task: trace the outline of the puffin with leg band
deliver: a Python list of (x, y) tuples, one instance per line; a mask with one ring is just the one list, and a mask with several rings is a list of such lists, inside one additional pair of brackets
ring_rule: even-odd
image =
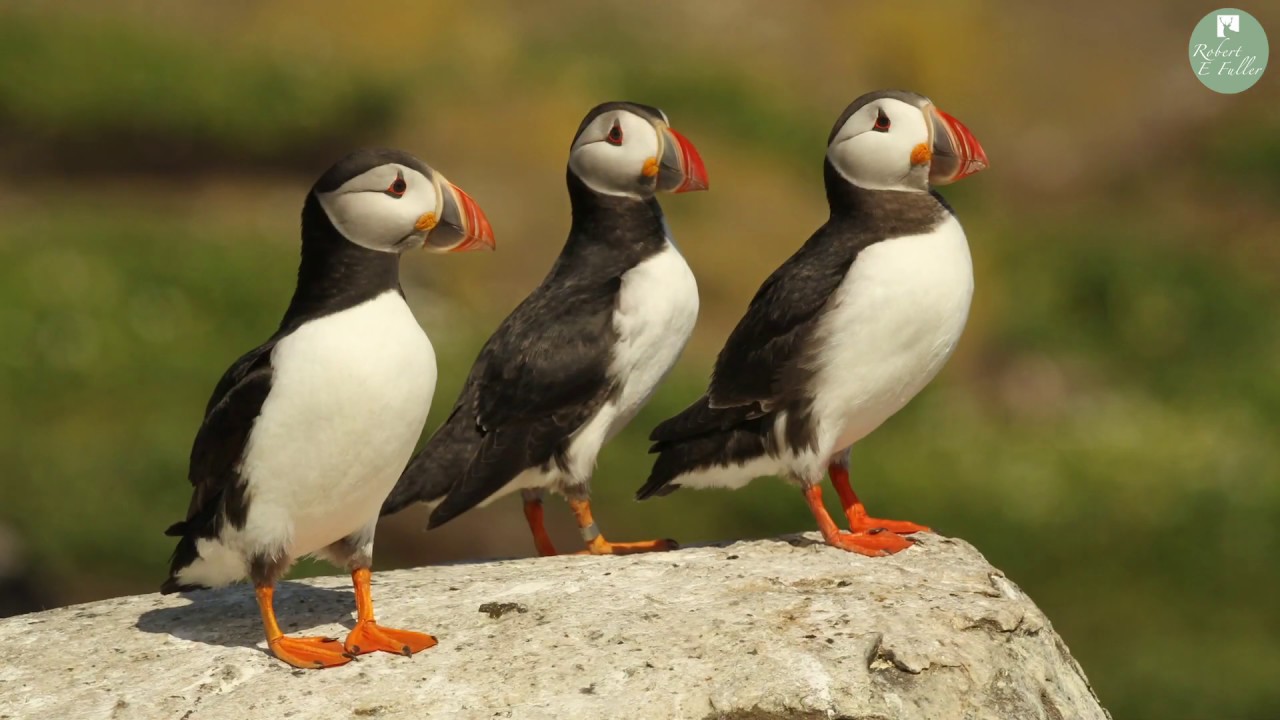
[[(640, 499), (667, 494), (681, 487), (742, 487), (758, 476), (778, 475), (799, 484), (827, 544), (867, 555), (888, 555), (912, 544), (904, 535), (927, 530), (919, 524), (871, 518), (848, 482), (849, 449), (899, 410), (933, 379), (952, 353), (965, 326), (973, 290), (972, 266), (966, 236), (950, 206), (932, 189), (986, 168), (986, 153), (966, 127), (918, 93), (880, 90), (857, 98), (837, 120), (828, 140), (823, 172), (831, 216), (803, 246), (764, 282), (718, 356), (708, 391), (687, 409), (657, 426), (650, 435), (657, 458), (649, 478), (637, 494)], [(821, 482), (828, 471), (841, 499), (850, 531), (841, 531), (822, 505)]]
[[(489, 221), (471, 198), (417, 158), (392, 149), (356, 151), (330, 168), (307, 193), (301, 220), (302, 248), (296, 289), (277, 331), (266, 342), (239, 358), (216, 385), (191, 451), (189, 479), (194, 488), (186, 518), (165, 532), (179, 538), (163, 594), (221, 586), (249, 577), (254, 584), (269, 649), (278, 658), (301, 669), (343, 665), (356, 655), (379, 650), (410, 655), (437, 643), (430, 635), (380, 626), (374, 618), (369, 577), (377, 512), (410, 458), (424, 424), (437, 380), (434, 349), (407, 306), (399, 282), (400, 255), (415, 248), (451, 252), (494, 247)], [(343, 643), (331, 638), (284, 636), (276, 620), (272, 588), (296, 559), (311, 554), (349, 570), (355, 587), (358, 622)]]
[(437, 527), (471, 508), (520, 489), (537, 551), (544, 556), (557, 553), (543, 526), (542, 492), (549, 488), (567, 496), (589, 554), (615, 554), (671, 549), (675, 543), (665, 540), (618, 543), (606, 541), (595, 524), (589, 498), (589, 485), (600, 448), (630, 421), (674, 363), (694, 330), (699, 296), (692, 273), (673, 242), (655, 193), (701, 190), (708, 186), (703, 162), (691, 143), (672, 128), (660, 109), (634, 103), (609, 102), (592, 109), (579, 126), (571, 147), (566, 176), (573, 215), (568, 240), (546, 278), (503, 322), (482, 348), (451, 414), (408, 467), (383, 507), (384, 515), (421, 501), (433, 507), (428, 527)]

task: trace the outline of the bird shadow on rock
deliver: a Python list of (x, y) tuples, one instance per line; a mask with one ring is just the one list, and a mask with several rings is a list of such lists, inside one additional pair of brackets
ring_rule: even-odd
[[(220, 646), (256, 648), (264, 639), (264, 632), (253, 589), (247, 585), (238, 585), (223, 589), (194, 591), (182, 594), (189, 604), (146, 611), (140, 615), (135, 627), (144, 632), (170, 635), (185, 640)], [(279, 624), (286, 634), (307, 634), (311, 628), (337, 623), (349, 629), (355, 626), (353, 618), (354, 596), (351, 591), (315, 587), (298, 583), (284, 582), (276, 585), (275, 607)]]

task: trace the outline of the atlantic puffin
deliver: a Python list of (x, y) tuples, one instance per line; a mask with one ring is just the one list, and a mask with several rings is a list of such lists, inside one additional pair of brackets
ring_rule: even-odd
[[(871, 518), (849, 484), (849, 449), (909, 402), (938, 373), (955, 348), (965, 326), (973, 292), (973, 271), (967, 239), (952, 209), (932, 187), (955, 181), (988, 167), (987, 156), (968, 128), (917, 93), (890, 90), (868, 93), (854, 100), (837, 120), (828, 139), (823, 171), (830, 218), (763, 283), (719, 354), (707, 392), (684, 411), (658, 425), (651, 434), (656, 461), (637, 498), (667, 494), (681, 487), (741, 487), (760, 476), (778, 475), (799, 484), (827, 544), (867, 555), (888, 555), (911, 545), (902, 535), (929, 530), (920, 524)], [(820, 486), (828, 471), (848, 519), (849, 532), (841, 532), (823, 507)]]
[[(270, 652), (286, 663), (305, 669), (343, 665), (356, 655), (379, 650), (410, 655), (436, 644), (430, 635), (383, 627), (375, 622), (369, 584), (377, 511), (407, 463), (423, 428), (438, 376), (433, 347), (406, 304), (398, 278), (400, 254), (416, 248), (451, 252), (493, 247), (493, 234), (486, 216), (469, 196), (413, 155), (393, 149), (366, 149), (350, 154), (327, 170), (307, 193), (301, 217), (301, 259), (296, 288), (278, 329), (267, 341), (240, 357), (217, 382), (192, 448), (188, 478), (194, 489), (186, 517), (165, 532), (178, 538), (163, 594), (227, 585), (247, 577), (253, 582)], [(272, 587), (297, 558), (309, 555), (322, 557), (352, 573), (358, 622), (342, 644), (331, 638), (284, 636), (275, 619)]]
[(700, 302), (693, 274), (674, 243), (655, 193), (706, 190), (706, 171), (696, 148), (672, 127), (661, 109), (630, 102), (607, 102), (592, 109), (582, 121), (572, 141), (566, 175), (573, 217), (567, 241), (546, 278), (501, 324), (481, 349), (450, 416), (411, 462), (384, 505), (383, 514), (393, 513), (417, 501), (433, 506), (427, 527), (437, 527), (470, 509), (521, 489), (525, 512), (539, 555), (557, 554), (543, 524), (542, 492), (549, 488), (567, 497), (589, 554), (617, 554), (671, 549), (674, 541), (608, 542), (594, 523), (589, 496), (589, 485), (600, 448), (631, 420), (675, 362), (692, 333)]

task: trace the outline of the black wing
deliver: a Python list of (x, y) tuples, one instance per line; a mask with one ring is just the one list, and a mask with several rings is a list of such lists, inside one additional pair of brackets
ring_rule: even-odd
[[(223, 502), (224, 493), (241, 485), (238, 470), (251, 429), (271, 388), (272, 372), (270, 364), (270, 353), (275, 344), (274, 340), (239, 358), (219, 381), (207, 406), (204, 420), (191, 449), (188, 479), (194, 488), (186, 519), (170, 527), (165, 534), (177, 536), (192, 533), (203, 535), (216, 534), (216, 528), (210, 528), (210, 524), (219, 522), (218, 508)], [(229, 519), (235, 524), (243, 524), (245, 508), (241, 499), (226, 505)]]
[(823, 227), (763, 283), (719, 354), (707, 395), (680, 414), (658, 425), (651, 434), (651, 439), (659, 443), (725, 430), (734, 425), (770, 413), (794, 388), (799, 362), (821, 312), (846, 276), (860, 248)]
[(542, 419), (594, 399), (607, 382), (606, 376), (616, 335), (612, 323), (621, 279), (615, 276), (601, 283), (548, 289), (531, 296), (514, 311), (494, 335), (479, 358), (475, 408), (479, 425), (486, 430), (499, 429)]
[[(433, 447), (435, 436), (423, 451), (451, 457), (459, 443), (473, 448), (464, 471), (452, 478), (448, 495), (431, 515), (430, 526), (435, 527), (482, 502), (526, 469), (557, 460), (563, 467), (568, 438), (599, 409), (615, 389), (608, 369), (616, 336), (612, 322), (621, 278), (611, 277), (602, 281), (541, 286), (508, 317), (482, 350), (454, 412), (458, 419), (448, 430), (447, 441)], [(440, 481), (417, 480), (425, 488)]]
[(779, 381), (794, 362), (813, 330), (817, 318), (845, 277), (856, 256), (856, 250), (845, 243), (825, 242), (820, 232), (781, 266), (764, 282), (718, 356), (709, 392), (712, 407), (729, 407), (757, 403), (766, 411), (777, 401), (781, 391)]

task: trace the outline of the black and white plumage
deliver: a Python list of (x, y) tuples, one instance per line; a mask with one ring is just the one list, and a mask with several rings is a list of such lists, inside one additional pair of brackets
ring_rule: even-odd
[(191, 452), (189, 479), (194, 488), (186, 518), (166, 531), (179, 538), (163, 593), (226, 585), (249, 576), (258, 587), (269, 587), (299, 557), (315, 554), (349, 569), (369, 568), (378, 509), (408, 460), (426, 419), (437, 377), (433, 348), (405, 302), (398, 278), (400, 254), (415, 247), (447, 252), (493, 245), (489, 224), (472, 200), (417, 158), (396, 150), (357, 151), (330, 168), (308, 192), (301, 217), (302, 250), (296, 290), (276, 333), (235, 362), (216, 385)]
[(567, 178), (573, 221), (563, 250), (543, 282), (504, 320), (480, 352), (451, 415), (410, 464), (383, 508), (387, 514), (419, 501), (434, 506), (429, 523), (434, 528), (473, 507), (514, 491), (551, 488), (583, 502), (600, 447), (632, 418), (676, 360), (692, 332), (698, 309), (697, 289), (692, 273), (674, 244), (654, 192), (702, 189), (706, 183), (701, 161), (691, 144), (672, 130), (660, 110), (642, 105), (617, 102), (596, 106), (581, 123), (571, 149)]
[(830, 136), (823, 170), (831, 217), (808, 241), (764, 282), (719, 355), (707, 393), (686, 410), (657, 426), (651, 434), (657, 458), (649, 479), (637, 493), (641, 499), (686, 487), (741, 487), (757, 477), (777, 474), (809, 487), (819, 484), (829, 467), (846, 468), (848, 449), (904, 406), (937, 374), (956, 346), (965, 325), (973, 290), (972, 264), (965, 235), (949, 205), (929, 186), (954, 180), (986, 167), (985, 153), (965, 127), (915, 93), (881, 91), (857, 98), (837, 121)]

